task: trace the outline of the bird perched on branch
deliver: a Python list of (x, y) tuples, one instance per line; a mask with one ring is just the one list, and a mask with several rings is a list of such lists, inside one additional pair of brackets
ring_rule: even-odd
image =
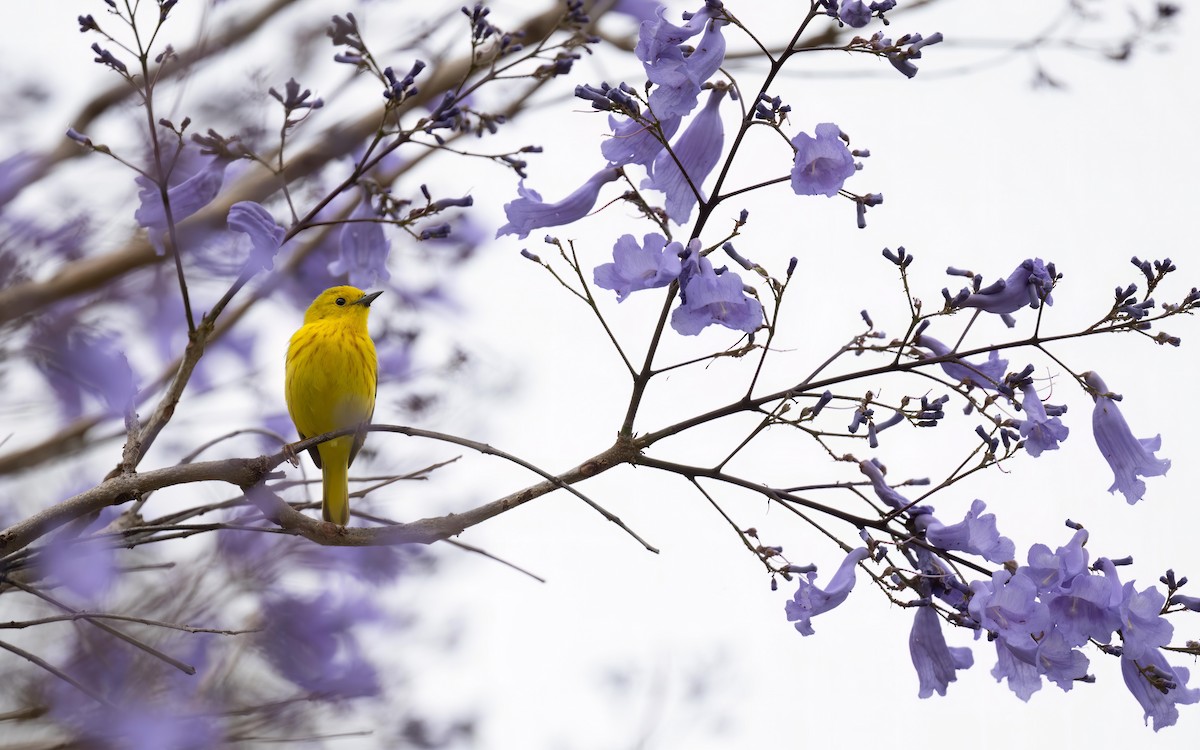
[[(382, 292), (366, 293), (352, 286), (336, 286), (322, 292), (306, 311), (303, 324), (291, 338), (287, 351), (285, 393), (289, 412), (302, 440), (330, 432), (369, 424), (373, 414), (377, 388), (377, 360), (375, 348), (367, 329), (369, 306)], [(363, 444), (366, 433), (361, 431), (331, 439), (309, 449), (313, 461), (323, 474), (323, 496), (322, 513), (324, 520), (345, 526), (349, 520), (348, 491), (348, 469)]]

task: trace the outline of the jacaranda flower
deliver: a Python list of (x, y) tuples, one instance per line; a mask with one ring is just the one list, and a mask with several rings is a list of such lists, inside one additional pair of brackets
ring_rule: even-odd
[(1044, 451), (1058, 449), (1059, 443), (1067, 438), (1070, 429), (1057, 417), (1049, 417), (1033, 385), (1029, 383), (1023, 387), (1024, 398), (1020, 404), (1027, 418), (1020, 420), (1020, 433), (1023, 439), (1026, 452), (1031, 456), (1036, 458)]
[(692, 52), (686, 56), (679, 46), (664, 48), (658, 59), (645, 65), (647, 78), (656, 85), (650, 93), (648, 101), (650, 108), (658, 118), (666, 118), (685, 115), (695, 108), (703, 84), (716, 73), (723, 61), (726, 47), (721, 29), (725, 22), (713, 20), (708, 23), (704, 33)]
[(586, 216), (597, 201), (599, 192), (603, 185), (617, 179), (621, 174), (620, 168), (606, 167), (589, 178), (584, 185), (562, 200), (555, 203), (546, 203), (536, 191), (524, 187), (523, 179), (518, 187), (519, 198), (503, 206), (509, 222), (497, 231), (496, 238), (506, 234), (515, 234), (521, 239), (526, 238), (532, 229), (568, 224)]
[(752, 333), (761, 325), (763, 313), (759, 300), (747, 295), (741, 277), (725, 268), (716, 271), (709, 260), (699, 254), (699, 239), (690, 241), (688, 256), (683, 260), (680, 278), (680, 291), (681, 303), (671, 316), (671, 326), (681, 335), (696, 335), (707, 326), (717, 324), (736, 330)]
[[(225, 171), (230, 162), (229, 157), (215, 156), (209, 160), (191, 176), (168, 189), (167, 193), (173, 221), (177, 223), (194, 214), (214, 200), (222, 187)], [(166, 213), (158, 184), (143, 176), (137, 176), (134, 181), (139, 185), (140, 206), (135, 212), (135, 219), (139, 225), (147, 229), (152, 245), (161, 256), (165, 251), (162, 236), (167, 229)]]
[(985, 502), (976, 499), (962, 522), (947, 526), (931, 516), (925, 528), (926, 538), (931, 544), (946, 550), (957, 550), (979, 555), (992, 562), (1003, 563), (1013, 559), (1015, 551), (1014, 543), (1009, 539), (1000, 535), (997, 529), (995, 514), (982, 512), (987, 508)]
[(1142, 439), (1136, 439), (1104, 382), (1095, 372), (1089, 372), (1084, 375), (1086, 384), (1095, 391), (1095, 404), (1092, 421), (1094, 437), (1101, 453), (1114, 473), (1114, 483), (1109, 489), (1110, 493), (1120, 490), (1129, 504), (1134, 504), (1144, 496), (1146, 485), (1139, 477), (1162, 476), (1169, 470), (1171, 463), (1169, 459), (1159, 459), (1154, 453), (1161, 448), (1161, 435)]
[(999, 280), (987, 287), (965, 297), (956, 307), (972, 307), (996, 314), (1010, 314), (1026, 306), (1037, 309), (1043, 300), (1047, 305), (1053, 305), (1051, 291), (1054, 281), (1053, 263), (1047, 266), (1040, 258), (1024, 260), (1009, 276), (1006, 280)]
[(329, 273), (338, 276), (345, 274), (351, 285), (366, 289), (374, 287), (378, 282), (387, 281), (391, 276), (387, 268), (387, 262), (390, 250), (390, 242), (386, 237), (383, 224), (378, 221), (378, 216), (372, 208), (369, 194), (364, 194), (363, 198), (350, 215), (349, 221), (342, 226), (339, 239), (339, 257), (328, 265)]
[(1162, 728), (1175, 725), (1179, 715), (1177, 706), (1200, 702), (1200, 688), (1187, 688), (1190, 673), (1185, 667), (1172, 667), (1158, 649), (1154, 649), (1135, 658), (1126, 654), (1121, 657), (1122, 675), (1127, 687), (1143, 708), (1145, 724), (1154, 721), (1153, 728), (1156, 732)]
[(805, 636), (811, 635), (815, 632), (811, 625), (811, 618), (834, 609), (846, 600), (855, 584), (855, 566), (870, 555), (864, 546), (850, 552), (839, 567), (824, 590), (814, 585), (816, 572), (806, 573), (801, 579), (795, 596), (784, 605), (788, 621), (794, 622), (796, 630)]
[[(649, 168), (653, 161), (664, 149), (664, 140), (668, 141), (677, 131), (682, 119), (678, 116), (658, 120), (661, 135), (649, 126), (631, 118), (621, 121), (610, 115), (609, 123), (614, 135), (601, 143), (601, 152), (613, 167), (628, 164), (637, 164)], [(653, 118), (648, 112), (642, 115), (647, 118)]]
[(956, 681), (956, 671), (969, 668), (973, 665), (973, 656), (969, 648), (962, 647), (948, 648), (941, 630), (940, 618), (932, 606), (918, 607), (909, 639), (910, 656), (919, 678), (919, 698), (929, 698), (935, 691), (943, 697), (950, 682)]
[(252, 248), (248, 261), (250, 265), (258, 269), (269, 270), (273, 268), (273, 259), (285, 235), (286, 231), (275, 222), (271, 214), (260, 204), (250, 201), (242, 201), (232, 205), (228, 213), (227, 222), (230, 230), (245, 233), (250, 239)]
[(712, 90), (704, 108), (696, 115), (670, 151), (662, 149), (653, 162), (650, 176), (642, 182), (642, 187), (660, 191), (666, 194), (666, 214), (678, 224), (686, 223), (698, 199), (697, 193), (704, 198), (701, 185), (718, 161), (722, 151), (724, 132), (718, 104), (725, 93), (725, 89), (717, 88)]
[(619, 238), (613, 248), (614, 262), (597, 266), (594, 271), (594, 280), (597, 286), (617, 292), (618, 303), (634, 291), (666, 286), (679, 277), (681, 269), (680, 253), (684, 250), (682, 244), (677, 242), (667, 243), (664, 236), (654, 233), (644, 235), (643, 244), (639, 245), (633, 235), (627, 234)]
[[(1009, 360), (999, 358), (998, 350), (991, 350), (986, 363), (973, 363), (963, 359), (947, 360), (940, 365), (946, 375), (958, 382), (983, 389), (995, 391), (998, 385), (1003, 383)], [(939, 357), (951, 354), (950, 348), (940, 341), (922, 333), (915, 340), (916, 345), (930, 350), (934, 356)]]
[(797, 149), (791, 176), (792, 188), (797, 195), (824, 195), (831, 197), (836, 196), (844, 183), (856, 170), (854, 159), (841, 136), (841, 132), (837, 125), (830, 123), (817, 124), (815, 138), (805, 133), (800, 133), (790, 142)]

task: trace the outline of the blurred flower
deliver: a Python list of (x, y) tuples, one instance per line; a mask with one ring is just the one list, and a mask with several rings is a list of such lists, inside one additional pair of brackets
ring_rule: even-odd
[(633, 235), (627, 234), (620, 237), (615, 244), (613, 250), (614, 262), (599, 265), (594, 270), (594, 282), (598, 287), (616, 291), (618, 302), (623, 301), (632, 291), (663, 287), (678, 278), (682, 267), (679, 255), (684, 246), (677, 242), (666, 243), (666, 238), (659, 234), (652, 233), (644, 235), (643, 244), (639, 246)]
[(855, 584), (855, 566), (870, 555), (864, 546), (850, 552), (843, 561), (824, 590), (814, 585), (816, 572), (802, 574), (797, 591), (793, 598), (786, 603), (785, 610), (788, 621), (796, 622), (794, 626), (804, 637), (815, 633), (811, 625), (811, 618), (834, 609), (846, 600)]
[(318, 699), (335, 700), (377, 695), (381, 688), (375, 668), (366, 657), (354, 631), (355, 626), (375, 619), (378, 613), (368, 599), (323, 592), (310, 599), (284, 594), (276, 595), (264, 601), (262, 613), (264, 625), (257, 639), (267, 659), (282, 676)]
[[(230, 162), (230, 158), (223, 156), (213, 156), (190, 176), (175, 184), (170, 180), (167, 195), (170, 204), (173, 221), (177, 223), (194, 214), (207, 205), (216, 197), (222, 187), (225, 171)], [(140, 175), (134, 178), (139, 187), (140, 206), (135, 212), (135, 219), (139, 225), (147, 229), (151, 242), (160, 255), (165, 252), (162, 235), (167, 229), (166, 213), (162, 200), (159, 185), (149, 178)], [(171, 175), (173, 179), (190, 165), (181, 161)]]
[(791, 142), (796, 151), (791, 177), (792, 190), (799, 195), (824, 195), (831, 197), (837, 195), (844, 183), (856, 170), (853, 157), (841, 136), (840, 127), (831, 123), (823, 123), (816, 126), (816, 138), (800, 132)]
[(110, 415), (122, 414), (131, 405), (136, 389), (134, 373), (115, 333), (93, 329), (79, 322), (73, 311), (61, 307), (57, 310), (43, 313), (35, 321), (33, 331), (33, 361), (57, 397), (65, 418), (74, 419), (83, 414), (83, 393), (89, 393), (97, 397)]
[(250, 239), (252, 249), (247, 262), (254, 269), (271, 270), (274, 265), (273, 260), (286, 233), (284, 229), (276, 223), (272, 215), (260, 204), (250, 201), (240, 201), (230, 207), (227, 220), (230, 231), (244, 232)]
[(504, 206), (508, 222), (497, 231), (496, 238), (508, 234), (515, 234), (521, 239), (526, 238), (532, 229), (568, 224), (586, 216), (591, 210), (598, 198), (599, 191), (603, 185), (619, 178), (621, 174), (620, 168), (606, 167), (589, 178), (584, 185), (563, 200), (556, 203), (546, 203), (536, 191), (525, 188), (522, 179), (518, 189), (520, 197)]
[(40, 551), (38, 562), (43, 573), (91, 605), (96, 603), (109, 591), (116, 580), (118, 572), (115, 561), (115, 552), (112, 546), (97, 540), (82, 540), (54, 535)]
[(721, 157), (724, 135), (723, 125), (719, 112), (720, 101), (726, 92), (723, 88), (714, 88), (705, 106), (693, 119), (670, 151), (662, 149), (655, 158), (648, 178), (642, 182), (642, 187), (665, 193), (667, 215), (678, 224), (682, 225), (688, 221), (698, 198), (704, 199), (702, 184)]
[(1171, 466), (1171, 460), (1157, 458), (1155, 452), (1161, 448), (1161, 434), (1151, 438), (1139, 439), (1134, 437), (1131, 430), (1103, 380), (1093, 371), (1084, 374), (1086, 384), (1095, 391), (1095, 404), (1092, 421), (1094, 437), (1101, 453), (1114, 473), (1114, 484), (1108, 489), (1110, 493), (1120, 490), (1130, 505), (1134, 504), (1144, 496), (1146, 485), (1139, 477), (1164, 476)]
[(847, 0), (841, 4), (838, 13), (839, 19), (847, 25), (853, 28), (861, 28), (866, 26), (869, 22), (871, 18), (871, 10), (865, 3), (860, 0)]
[(38, 157), (27, 153), (20, 152), (0, 161), (0, 211), (37, 177), (42, 167), (42, 161)]
[(346, 274), (351, 285), (368, 290), (392, 276), (386, 267), (390, 249), (390, 242), (385, 235), (384, 227), (372, 207), (369, 193), (364, 192), (363, 197), (341, 229), (339, 239), (340, 254), (337, 260), (330, 263), (328, 267), (329, 273), (338, 276)]
[(947, 646), (941, 630), (940, 618), (932, 606), (918, 607), (909, 639), (910, 656), (919, 678), (919, 698), (929, 698), (935, 690), (940, 695), (945, 696), (949, 682), (957, 681), (956, 671), (969, 668), (973, 665), (973, 656), (970, 649), (965, 647), (951, 648)]
[(696, 335), (709, 325), (719, 324), (731, 329), (753, 334), (763, 322), (762, 307), (758, 300), (748, 295), (740, 277), (726, 268), (716, 271), (709, 260), (699, 253), (700, 243), (697, 239), (690, 242), (687, 256), (683, 261), (679, 279), (681, 304), (673, 313), (671, 319), (671, 327), (682, 335)]
[[(64, 670), (108, 704), (101, 704), (74, 686), (51, 676), (48, 685), (48, 700), (51, 717), (76, 736), (78, 746), (135, 750), (215, 750), (226, 746), (220, 724), (219, 713), (209, 702), (215, 690), (203, 690), (208, 682), (186, 674), (103, 634), (97, 636), (108, 639), (104, 643), (88, 641), (76, 632), (81, 641)], [(205, 669), (213, 636), (209, 634), (182, 634), (154, 644), (201, 671)]]
[(1044, 451), (1058, 449), (1060, 442), (1066, 439), (1069, 433), (1069, 428), (1062, 424), (1061, 418), (1049, 416), (1032, 383), (1028, 383), (1022, 388), (1024, 397), (1021, 403), (1022, 409), (1026, 415), (1026, 419), (1020, 420), (1020, 433), (1025, 442), (1024, 446), (1027, 453), (1036, 458)]

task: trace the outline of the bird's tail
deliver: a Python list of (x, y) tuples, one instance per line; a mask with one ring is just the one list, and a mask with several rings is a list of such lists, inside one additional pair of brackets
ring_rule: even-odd
[[(325, 521), (345, 526), (349, 520), (348, 481), (349, 446), (350, 438), (338, 438), (321, 446), (323, 468), (323, 495), (322, 514)], [(345, 445), (341, 445), (342, 441), (346, 441)]]

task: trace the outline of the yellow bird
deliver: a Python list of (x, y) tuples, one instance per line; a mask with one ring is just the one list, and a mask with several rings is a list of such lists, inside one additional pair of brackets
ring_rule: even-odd
[[(368, 424), (373, 416), (377, 387), (377, 360), (375, 348), (367, 329), (369, 306), (382, 292), (366, 293), (352, 286), (336, 286), (322, 292), (306, 311), (303, 324), (291, 338), (287, 351), (285, 393), (289, 412), (302, 440), (329, 432)], [(315, 465), (323, 471), (323, 519), (344, 526), (349, 522), (348, 489), (348, 469), (363, 444), (365, 431), (329, 440), (309, 450)]]

